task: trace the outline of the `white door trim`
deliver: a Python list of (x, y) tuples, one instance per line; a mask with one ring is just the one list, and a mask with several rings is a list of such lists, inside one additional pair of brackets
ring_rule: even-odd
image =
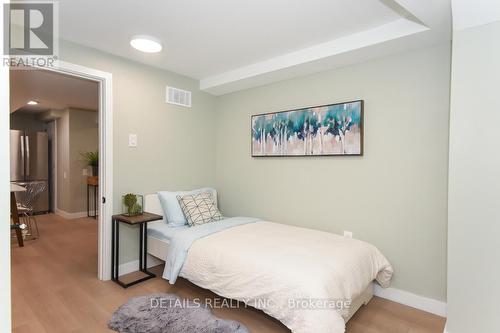
[(111, 280), (111, 219), (113, 212), (113, 110), (112, 87), (112, 74), (110, 73), (62, 61), (56, 61), (53, 67), (40, 67), (41, 69), (48, 70), (94, 81), (99, 83), (99, 176), (99, 198), (106, 198), (105, 204), (99, 200), (98, 254), (98, 278), (101, 280)]

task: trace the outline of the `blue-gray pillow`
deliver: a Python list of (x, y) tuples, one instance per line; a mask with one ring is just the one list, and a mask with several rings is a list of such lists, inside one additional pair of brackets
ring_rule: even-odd
[(164, 220), (169, 226), (182, 226), (188, 223), (186, 218), (183, 212), (177, 199), (177, 196), (192, 195), (198, 194), (204, 192), (211, 192), (214, 202), (217, 207), (217, 193), (215, 189), (211, 188), (201, 188), (196, 190), (188, 191), (178, 191), (174, 192), (168, 191), (161, 191), (157, 192), (160, 203), (162, 207), (163, 212)]

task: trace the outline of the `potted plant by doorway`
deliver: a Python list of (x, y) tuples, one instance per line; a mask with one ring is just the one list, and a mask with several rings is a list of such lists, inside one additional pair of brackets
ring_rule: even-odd
[(91, 152), (82, 152), (81, 155), (84, 159), (87, 164), (87, 165), (92, 167), (92, 175), (94, 176), (98, 176), (98, 164), (99, 156), (98, 151), (93, 151)]

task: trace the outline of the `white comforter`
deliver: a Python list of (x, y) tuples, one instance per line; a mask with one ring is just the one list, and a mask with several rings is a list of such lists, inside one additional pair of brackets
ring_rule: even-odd
[(371, 281), (376, 280), (384, 287), (388, 286), (393, 272), (392, 268), (384, 256), (373, 246), (365, 242), (339, 236), (334, 234), (268, 222), (261, 221), (231, 228), (197, 240), (192, 245), (180, 274), (197, 285), (210, 290), (224, 297), (235, 299), (262, 310), (271, 316), (279, 320), (295, 333), (345, 333), (345, 324), (339, 309), (335, 310), (331, 308), (332, 304), (343, 305), (349, 303), (335, 303), (339, 301), (350, 301), (360, 295)]

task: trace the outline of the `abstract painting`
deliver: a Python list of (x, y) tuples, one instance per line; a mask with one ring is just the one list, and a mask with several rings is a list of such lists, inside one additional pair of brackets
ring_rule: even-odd
[(363, 151), (363, 100), (319, 106), (265, 114), (253, 115), (251, 120), (252, 148), (252, 157), (269, 156), (314, 156), (337, 155), (362, 155)]

